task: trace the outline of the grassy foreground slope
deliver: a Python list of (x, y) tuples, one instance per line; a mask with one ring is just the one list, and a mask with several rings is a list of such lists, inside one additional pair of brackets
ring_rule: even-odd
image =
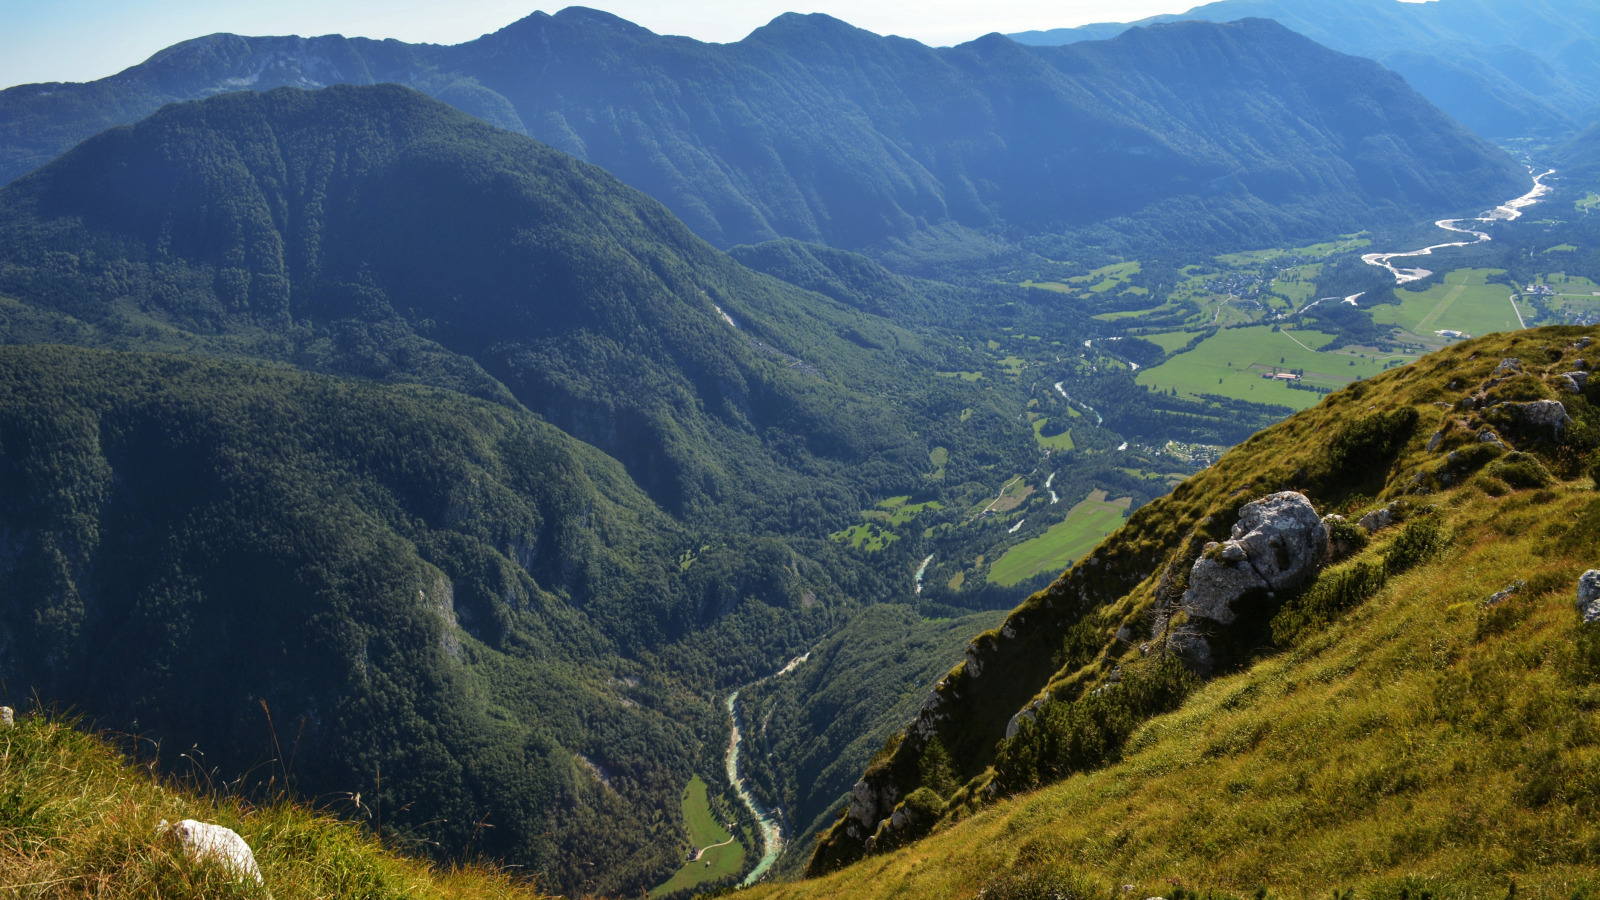
[[(1542, 329), (1469, 341), (1343, 392), (1248, 441), (1164, 500), (1153, 503), (1047, 591), (1029, 599), (998, 633), (983, 634), (937, 692), (961, 692), (936, 727), (969, 783), (946, 798), (929, 836), (810, 881), (761, 889), (759, 897), (1103, 897), (1130, 883), (1136, 896), (1173, 895), (1176, 889), (1297, 897), (1353, 888), (1359, 898), (1507, 896), (1589, 897), (1600, 891), (1600, 718), (1600, 626), (1583, 626), (1573, 603), (1578, 577), (1600, 559), (1600, 502), (1593, 485), (1594, 415), (1588, 396), (1548, 393), (1547, 379), (1600, 355), (1574, 344), (1582, 329)], [(1175, 712), (1125, 723), (1127, 736), (1091, 751), (1077, 744), (1058, 781), (1006, 800), (1008, 773), (1033, 727), (1006, 738), (969, 706), (1003, 702), (996, 679), (1055, 668), (1034, 690), (1047, 701), (1038, 721), (1053, 721), (1050, 706), (1082, 702), (1121, 677), (1124, 684), (1162, 656), (1163, 621), (1180, 622), (1174, 579), (1231, 526), (1244, 501), (1297, 486), (1325, 513), (1357, 514), (1400, 499), (1404, 523), (1380, 530), (1293, 595), (1255, 599), (1229, 631), (1209, 631), (1221, 665)], [(1573, 418), (1559, 439), (1517, 432), (1495, 405), (1475, 412), (1463, 404), (1488, 384), (1488, 400), (1559, 399)], [(1116, 568), (1128, 554), (1144, 561), (1140, 581), (1064, 628), (1047, 611), (1070, 590), (1093, 597), (1107, 582), (1085, 582), (1082, 568)], [(867, 784), (882, 791), (904, 756), (919, 754), (915, 726), (868, 768)], [(1346, 460), (1330, 450), (1379, 423), (1405, 423), (1387, 451), (1378, 442)], [(1510, 455), (1476, 439), (1486, 425), (1526, 452)], [(1334, 592), (1357, 572), (1375, 572), (1376, 590)], [(1492, 372), (1507, 356), (1522, 360), (1524, 374), (1496, 382)], [(980, 765), (971, 746), (987, 739), (994, 766)], [(1154, 554), (1162, 534), (1179, 537)]]
[[(437, 869), (392, 852), (358, 826), (284, 801), (260, 805), (152, 777), (145, 767), (129, 763), (108, 741), (77, 729), (74, 722), (47, 715), (21, 715), (15, 727), (0, 731), (0, 782), (7, 786), (0, 798), (0, 892), (12, 897), (192, 898), (271, 897), (280, 900), (321, 897), (414, 898), (421, 900), (536, 900), (547, 895), (494, 869), (479, 867)], [(157, 835), (160, 820), (178, 821), (188, 817), (234, 828), (251, 847), (264, 879), (263, 887), (234, 880), (219, 867), (188, 862), (176, 844)]]

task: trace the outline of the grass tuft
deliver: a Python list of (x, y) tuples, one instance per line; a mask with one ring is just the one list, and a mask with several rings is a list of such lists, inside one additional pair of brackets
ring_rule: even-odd
[[(260, 803), (211, 791), (203, 785), (156, 777), (151, 766), (131, 764), (106, 736), (85, 732), (79, 720), (36, 711), (18, 718), (15, 727), (0, 732), (0, 896), (15, 898), (274, 898), (325, 898), (455, 900), (529, 900), (546, 897), (525, 879), (491, 864), (438, 867), (394, 853), (363, 827), (309, 809), (282, 796)], [(251, 846), (266, 883), (239, 881), (218, 866), (188, 861), (174, 841), (158, 833), (159, 822), (192, 818), (232, 828)]]

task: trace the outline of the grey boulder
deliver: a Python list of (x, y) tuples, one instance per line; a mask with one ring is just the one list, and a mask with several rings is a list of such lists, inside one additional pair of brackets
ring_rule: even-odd
[(1539, 400), (1517, 403), (1508, 403), (1503, 405), (1506, 410), (1511, 413), (1520, 424), (1532, 430), (1549, 432), (1557, 434), (1571, 421), (1564, 406), (1557, 400)]
[(1181, 603), (1188, 614), (1231, 625), (1236, 616), (1231, 604), (1247, 592), (1255, 589), (1274, 591), (1297, 586), (1316, 571), (1328, 552), (1328, 531), (1308, 499), (1298, 492), (1281, 492), (1245, 505), (1228, 541), (1208, 545), (1191, 570), (1189, 585)]
[(1580, 578), (1577, 590), (1577, 606), (1585, 625), (1592, 624), (1600, 620), (1600, 569), (1592, 569), (1585, 572)]

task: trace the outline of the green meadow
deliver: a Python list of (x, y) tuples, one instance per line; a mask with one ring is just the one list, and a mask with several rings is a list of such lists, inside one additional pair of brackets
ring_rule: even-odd
[(1538, 277), (1538, 283), (1549, 285), (1558, 295), (1583, 297), (1590, 298), (1600, 297), (1600, 285), (1590, 279), (1580, 276), (1571, 276), (1564, 273), (1552, 273)]
[(1274, 370), (1304, 369), (1304, 383), (1335, 390), (1359, 378), (1368, 378), (1383, 371), (1386, 362), (1409, 361), (1410, 357), (1364, 355), (1352, 351), (1320, 352), (1333, 338), (1329, 334), (1308, 330), (1286, 330), (1275, 332), (1268, 326), (1223, 329), (1191, 351), (1174, 356), (1159, 366), (1139, 372), (1138, 383), (1163, 391), (1175, 390), (1179, 395), (1195, 397), (1206, 393), (1254, 402), (1275, 404), (1301, 409), (1314, 405), (1323, 395), (1312, 391), (1292, 389), (1288, 385), (1262, 378)]
[(988, 576), (988, 581), (1004, 586), (1010, 586), (1045, 571), (1061, 571), (1095, 547), (1106, 535), (1120, 526), (1131, 504), (1131, 497), (1108, 502), (1104, 490), (1096, 490), (1072, 509), (1064, 520), (1048, 529), (1045, 534), (1010, 548), (993, 566)]
[(1222, 254), (1215, 257), (1219, 262), (1236, 267), (1246, 267), (1291, 256), (1312, 257), (1326, 257), (1334, 254), (1368, 246), (1371, 242), (1364, 237), (1362, 233), (1343, 235), (1339, 241), (1332, 241), (1292, 248), (1272, 248), (1236, 253)]
[(1316, 297), (1316, 287), (1315, 280), (1322, 268), (1320, 264), (1311, 264), (1284, 270), (1279, 273), (1271, 288), (1277, 293), (1287, 298), (1294, 309), (1299, 309)]
[(920, 503), (910, 503), (911, 497), (907, 495), (889, 498), (878, 503), (874, 510), (863, 511), (862, 515), (865, 519), (885, 522), (893, 526), (898, 526), (910, 521), (923, 511), (928, 509), (937, 510), (943, 507), (939, 501), (928, 501)]
[(1423, 291), (1397, 290), (1402, 303), (1372, 307), (1373, 320), (1380, 325), (1395, 325), (1430, 344), (1438, 343), (1438, 330), (1455, 330), (1475, 337), (1497, 331), (1515, 331), (1522, 327), (1510, 298), (1513, 292), (1507, 285), (1487, 283), (1488, 276), (1503, 274), (1503, 269), (1457, 269), (1446, 274), (1442, 282)]
[(1092, 270), (1086, 275), (1070, 277), (1064, 281), (1050, 282), (1037, 282), (1030, 280), (1021, 282), (1022, 286), (1069, 294), (1079, 291), (1102, 294), (1125, 289), (1134, 294), (1145, 294), (1149, 292), (1145, 288), (1127, 286), (1128, 279), (1142, 271), (1140, 261), (1134, 260), (1115, 264)]
[(1043, 436), (1040, 432), (1048, 422), (1048, 418), (1041, 418), (1033, 421), (1033, 430), (1036, 440), (1040, 447), (1054, 450), (1067, 451), (1074, 449), (1074, 444), (1070, 429), (1049, 437)]
[(1156, 344), (1169, 353), (1182, 349), (1196, 336), (1196, 332), (1180, 331), (1168, 331), (1138, 335), (1140, 339)]
[(693, 775), (682, 796), (682, 812), (692, 845), (701, 852), (697, 858), (688, 862), (668, 880), (650, 892), (651, 897), (657, 897), (737, 874), (744, 869), (745, 849), (714, 816), (708, 801), (706, 783), (697, 775)]

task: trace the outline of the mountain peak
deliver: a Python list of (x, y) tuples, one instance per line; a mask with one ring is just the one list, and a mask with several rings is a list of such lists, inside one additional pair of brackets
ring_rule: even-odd
[(796, 41), (830, 40), (871, 38), (879, 40), (881, 36), (824, 13), (803, 13), (787, 12), (776, 17), (767, 24), (752, 31), (745, 41), (767, 42), (779, 45), (791, 45)]
[(602, 10), (580, 6), (569, 6), (556, 13), (552, 18), (559, 23), (606, 29), (619, 33), (634, 35), (654, 35), (649, 29), (616, 15)]

